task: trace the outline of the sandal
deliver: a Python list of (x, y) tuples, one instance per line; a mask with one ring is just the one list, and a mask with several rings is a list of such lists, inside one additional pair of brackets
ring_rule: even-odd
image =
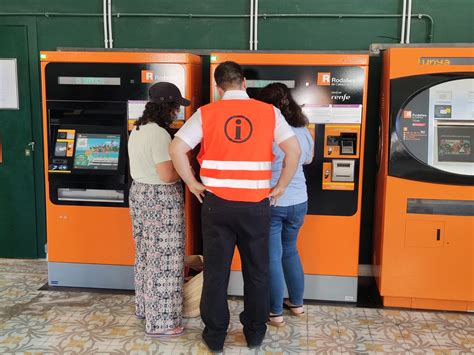
[[(305, 312), (304, 313), (303, 305), (292, 305), (289, 301), (285, 300), (283, 304), (283, 307), (289, 310), (292, 314), (293, 315), (299, 317), (304, 316)], [(295, 311), (297, 308), (301, 308), (302, 310), (301, 312), (297, 312)]]
[(274, 315), (270, 314), (267, 323), (268, 325), (276, 327), (281, 327), (285, 325), (285, 321), (284, 320), (280, 321), (276, 321), (272, 320), (272, 318), (283, 317), (283, 314), (276, 314)]
[(165, 330), (165, 331), (158, 333), (151, 333), (145, 332), (146, 335), (152, 337), (158, 337), (156, 338), (163, 337), (176, 337), (181, 335), (184, 334), (184, 327), (177, 327), (177, 328)]

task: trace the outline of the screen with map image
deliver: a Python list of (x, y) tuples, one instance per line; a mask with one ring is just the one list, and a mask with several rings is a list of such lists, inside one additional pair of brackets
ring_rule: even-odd
[(74, 159), (74, 168), (77, 169), (104, 170), (117, 170), (120, 151), (120, 135), (116, 134), (104, 134), (82, 133), (77, 133), (76, 144)]

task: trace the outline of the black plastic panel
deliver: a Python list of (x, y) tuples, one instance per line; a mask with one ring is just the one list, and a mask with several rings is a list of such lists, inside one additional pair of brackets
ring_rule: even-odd
[(474, 77), (474, 73), (446, 73), (442, 74), (435, 74), (407, 77), (391, 80), (390, 87), (390, 130), (389, 134), (390, 140), (389, 163), (388, 174), (393, 176), (418, 181), (458, 185), (469, 185), (474, 184), (474, 176), (461, 175), (437, 169), (426, 164), (412, 155), (397, 135), (397, 117), (400, 115), (403, 108), (409, 101), (412, 98), (422, 90), (441, 83), (459, 78), (463, 78)]
[(308, 214), (313, 215), (330, 215), (349, 216), (353, 215), (357, 212), (358, 198), (359, 170), (359, 160), (355, 159), (354, 185), (355, 187), (354, 191), (323, 190), (322, 187), (323, 162), (332, 160), (324, 158), (324, 125), (316, 125), (316, 139), (314, 160), (311, 164), (304, 166), (304, 170), (306, 178), (306, 182), (308, 191)]
[[(294, 81), (294, 88), (290, 90), (297, 104), (360, 104), (363, 100), (363, 92), (362, 87), (356, 85), (352, 88), (344, 87), (350, 97), (349, 101), (340, 98), (331, 100), (327, 87), (316, 85), (318, 72), (337, 72), (340, 76), (364, 75), (364, 69), (352, 66), (345, 67), (323, 66), (273, 66), (269, 65), (255, 66), (247, 66), (243, 65), (244, 73), (247, 80), (271, 80), (280, 81), (285, 80)], [(323, 162), (329, 162), (333, 159), (324, 159), (324, 124), (316, 124), (315, 150), (314, 159), (311, 164), (304, 166), (308, 195), (308, 215), (321, 215), (352, 216), (357, 212), (358, 200), (359, 170), (359, 159), (355, 159), (355, 190), (351, 191), (333, 190), (322, 190), (322, 168)], [(260, 88), (248, 88), (247, 91), (250, 97), (258, 98)], [(339, 140), (335, 144), (339, 145)]]
[[(142, 83), (141, 74), (143, 70), (149, 70), (163, 73), (162, 78), (177, 83), (177, 79), (183, 81), (184, 77), (181, 71), (174, 70), (181, 66), (178, 64), (171, 64), (163, 69), (163, 64), (130, 64), (108, 63), (49, 63), (46, 67), (46, 91), (48, 100), (111, 101), (144, 100), (148, 100), (148, 89), (155, 83)], [(77, 77), (109, 77), (120, 78), (121, 86), (111, 85), (58, 85), (58, 79), (60, 76)]]
[[(50, 199), (54, 204), (69, 205), (108, 206), (121, 207), (128, 207), (128, 193), (130, 180), (128, 170), (128, 161), (127, 142), (128, 138), (127, 123), (127, 104), (123, 102), (99, 102), (77, 101), (47, 101), (48, 119), (48, 164), (55, 163), (55, 160), (65, 160), (70, 173), (49, 173), (49, 185)], [(70, 158), (59, 158), (54, 156), (54, 147), (57, 136), (58, 129), (75, 129), (77, 141), (77, 133), (115, 134), (120, 136), (120, 144), (119, 157), (117, 169), (107, 170), (74, 169), (73, 163), (74, 155)], [(69, 201), (59, 201), (58, 196), (58, 188), (119, 190), (124, 191), (124, 203), (93, 202)]]

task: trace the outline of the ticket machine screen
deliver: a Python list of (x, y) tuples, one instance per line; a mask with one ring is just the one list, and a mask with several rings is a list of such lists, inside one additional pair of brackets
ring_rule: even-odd
[(438, 161), (465, 162), (474, 162), (474, 155), (472, 149), (472, 140), (474, 136), (474, 127), (470, 126), (438, 126)]
[(74, 169), (107, 170), (117, 170), (118, 166), (120, 149), (120, 135), (116, 134), (104, 134), (82, 133), (77, 133), (76, 144), (74, 158)]

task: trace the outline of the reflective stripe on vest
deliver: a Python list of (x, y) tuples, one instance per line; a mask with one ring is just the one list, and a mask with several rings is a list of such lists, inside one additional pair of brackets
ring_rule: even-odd
[(243, 170), (256, 171), (271, 170), (271, 161), (264, 162), (242, 161), (227, 161), (207, 160), (203, 160), (201, 167), (205, 169), (224, 170)]
[(267, 180), (255, 180), (233, 179), (219, 179), (204, 177), (203, 175), (202, 180), (204, 185), (212, 188), (213, 187), (237, 188), (240, 189), (266, 189), (270, 188), (270, 181), (266, 179)]
[(227, 200), (238, 201), (257, 202), (267, 198), (271, 187), (271, 164), (273, 160), (272, 143), (274, 138), (275, 120), (275, 112), (273, 106), (254, 100), (223, 100), (201, 107), (203, 134), (203, 138), (198, 159), (201, 165), (201, 179), (206, 188), (217, 196)]

